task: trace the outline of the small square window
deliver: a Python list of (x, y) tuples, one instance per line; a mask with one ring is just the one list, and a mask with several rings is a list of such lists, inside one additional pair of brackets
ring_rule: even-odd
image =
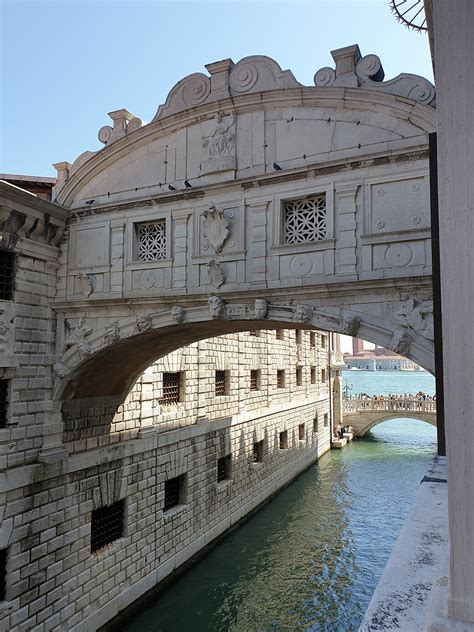
[(0, 379), (0, 428), (5, 428), (7, 424), (8, 408), (8, 394), (9, 380), (5, 379)]
[(319, 431), (318, 422), (318, 416), (315, 416), (313, 420), (313, 422), (312, 429), (313, 433), (317, 433)]
[(329, 420), (328, 415), (326, 412), (324, 415), (324, 427), (327, 427), (329, 424)]
[(260, 390), (260, 370), (251, 370), (250, 373), (250, 390), (254, 391), (256, 390)]
[(165, 481), (165, 490), (163, 510), (165, 512), (180, 504), (184, 504), (184, 495), (186, 476), (185, 474), (172, 478)]
[(159, 399), (159, 403), (164, 406), (176, 404), (182, 400), (181, 388), (182, 384), (182, 373), (180, 372), (169, 373), (165, 372), (163, 375), (163, 396)]
[(137, 246), (137, 259), (140, 261), (154, 261), (167, 259), (167, 246), (166, 219), (156, 221), (139, 223), (135, 225)]
[(303, 370), (301, 366), (297, 366), (299, 367), (296, 367), (296, 386), (302, 386), (303, 382)]
[(0, 300), (10, 301), (13, 300), (15, 271), (15, 257), (14, 253), (6, 250), (0, 250)]
[(284, 329), (277, 329), (276, 332), (276, 339), (279, 340), (284, 340)]
[(316, 336), (315, 332), (310, 332), (310, 347), (313, 348), (316, 346)]
[(222, 370), (215, 370), (215, 396), (224, 396), (229, 394), (228, 391), (228, 371)]
[(253, 444), (253, 452), (252, 459), (253, 463), (257, 463), (265, 461), (264, 460), (264, 441), (262, 440)]
[(287, 432), (286, 430), (279, 433), (279, 449), (288, 449), (288, 430)]
[(324, 383), (326, 382), (326, 369), (322, 369), (321, 372), (321, 382)]
[(277, 372), (277, 388), (284, 388), (285, 386), (285, 370), (283, 369), (278, 369)]
[(109, 506), (105, 506), (92, 511), (91, 522), (91, 552), (96, 552), (108, 544), (122, 537), (124, 528), (124, 516), (125, 500), (122, 499)]
[(217, 464), (217, 483), (222, 482), (231, 478), (231, 454), (225, 456), (218, 459)]
[(304, 440), (305, 438), (305, 425), (304, 423), (298, 425), (298, 436), (299, 440)]
[(7, 569), (7, 548), (3, 549), (0, 549), (0, 601), (5, 601), (6, 597)]
[(316, 384), (316, 368), (315, 366), (311, 366), (310, 369), (310, 376), (311, 384)]

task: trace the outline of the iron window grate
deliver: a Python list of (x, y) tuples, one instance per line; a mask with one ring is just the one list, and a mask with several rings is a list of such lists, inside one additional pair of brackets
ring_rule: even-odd
[(314, 332), (310, 332), (310, 347), (314, 348), (316, 345), (316, 335)]
[(230, 479), (231, 454), (226, 456), (219, 458), (217, 462), (217, 483)]
[(284, 330), (282, 329), (277, 329), (276, 332), (276, 339), (279, 340), (284, 340)]
[(319, 429), (318, 426), (318, 418), (316, 415), (313, 420), (313, 433), (317, 433)]
[(284, 388), (285, 386), (285, 372), (283, 369), (279, 369), (278, 371), (277, 369), (277, 388)]
[(279, 433), (279, 449), (287, 449), (288, 447), (288, 431), (283, 431)]
[(13, 300), (14, 286), (15, 256), (12, 252), (4, 250), (0, 250), (0, 300), (5, 300), (9, 301)]
[(324, 425), (326, 428), (329, 424), (329, 420), (328, 415), (326, 412), (324, 415)]
[(5, 379), (0, 379), (0, 428), (5, 428), (7, 423), (8, 403), (8, 390), (9, 380)]
[(316, 384), (316, 368), (315, 366), (311, 366), (310, 373), (311, 371), (311, 384)]
[(215, 370), (215, 396), (226, 396), (226, 370)]
[(176, 372), (172, 373), (163, 373), (163, 396), (159, 400), (160, 405), (171, 405), (180, 402), (181, 373), (182, 372)]
[(180, 504), (182, 486), (183, 484), (184, 476), (182, 475), (165, 481), (165, 489), (164, 504), (163, 509), (165, 512), (174, 507)]
[(0, 549), (0, 601), (4, 601), (6, 598), (6, 583), (7, 567), (6, 569), (7, 563), (7, 548), (3, 549)]
[(253, 454), (252, 459), (254, 463), (259, 462), (263, 462), (264, 458), (264, 441), (262, 440), (253, 444)]
[(321, 371), (321, 382), (324, 383), (326, 382), (326, 371), (327, 370), (323, 369)]
[(298, 429), (298, 434), (299, 440), (304, 440), (305, 438), (305, 424), (303, 423), (304, 424), (299, 424)]
[(303, 380), (303, 376), (302, 367), (298, 366), (300, 367), (296, 367), (296, 385), (298, 386), (302, 386)]
[(257, 370), (251, 370), (250, 373), (250, 390), (259, 390), (259, 371)]
[(96, 552), (108, 544), (122, 537), (124, 526), (124, 516), (125, 500), (122, 499), (109, 506), (99, 508), (92, 511), (91, 526), (91, 552)]

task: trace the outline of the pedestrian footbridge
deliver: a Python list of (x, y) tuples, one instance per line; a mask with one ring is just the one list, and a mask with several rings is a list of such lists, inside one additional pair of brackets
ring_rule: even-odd
[(382, 399), (373, 397), (375, 398), (355, 399), (348, 399), (343, 401), (343, 420), (345, 425), (350, 425), (353, 427), (355, 436), (361, 437), (372, 428), (378, 424), (390, 419), (403, 418), (419, 419), (436, 427), (436, 400), (424, 400), (413, 397), (405, 397), (397, 399), (390, 399), (386, 398)]

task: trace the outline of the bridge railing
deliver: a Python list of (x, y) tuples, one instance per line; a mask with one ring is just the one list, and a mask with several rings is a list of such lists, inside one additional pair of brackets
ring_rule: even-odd
[(392, 411), (397, 412), (408, 411), (421, 413), (424, 412), (436, 413), (436, 400), (425, 400), (414, 398), (409, 398), (391, 399), (385, 398), (383, 399), (368, 398), (364, 399), (352, 399), (344, 400), (343, 404), (344, 408), (344, 414), (373, 411)]

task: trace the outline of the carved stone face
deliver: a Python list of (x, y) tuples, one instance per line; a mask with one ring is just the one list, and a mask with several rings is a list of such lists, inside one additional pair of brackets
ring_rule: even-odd
[(208, 300), (209, 310), (212, 318), (221, 318), (224, 316), (225, 308), (225, 303), (220, 297), (216, 296), (210, 296)]
[(298, 304), (295, 309), (294, 318), (295, 322), (301, 322), (301, 323), (310, 321), (313, 315), (313, 307), (309, 305), (305, 304)]
[(347, 316), (342, 320), (341, 327), (341, 333), (345, 335), (356, 337), (359, 330), (360, 324), (360, 319), (356, 317), (351, 317)]
[(137, 326), (138, 331), (141, 332), (148, 330), (151, 326), (151, 317), (147, 315), (143, 315), (141, 316), (137, 316), (136, 320)]
[(185, 315), (185, 311), (183, 307), (181, 306), (174, 306), (171, 310), (170, 314), (173, 319), (178, 323), (181, 323), (184, 319)]
[(266, 317), (268, 310), (268, 301), (265, 299), (256, 299), (255, 302), (255, 318), (260, 319), (262, 319)]

